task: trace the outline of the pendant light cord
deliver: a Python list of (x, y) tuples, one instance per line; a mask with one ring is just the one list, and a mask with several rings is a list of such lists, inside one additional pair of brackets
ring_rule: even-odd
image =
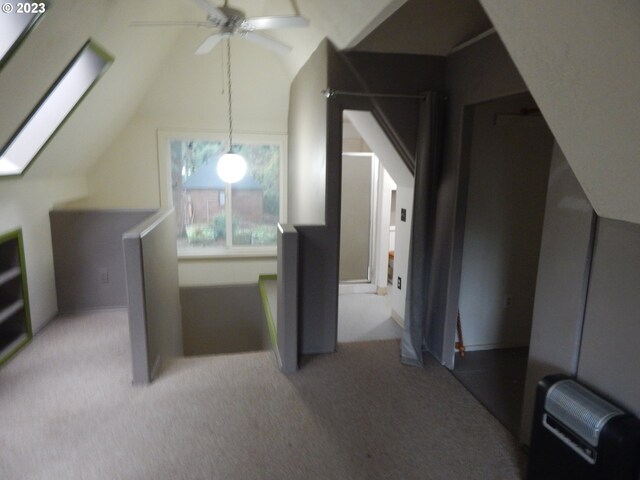
[(231, 56), (230, 38), (227, 39), (227, 55), (228, 59), (227, 66), (228, 93), (228, 97), (229, 131), (229, 153), (233, 152), (232, 151), (232, 138), (233, 125), (232, 114), (232, 92), (231, 69)]

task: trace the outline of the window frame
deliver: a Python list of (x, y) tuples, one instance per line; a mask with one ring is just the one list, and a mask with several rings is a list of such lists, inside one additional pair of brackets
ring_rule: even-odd
[[(185, 141), (192, 140), (221, 142), (226, 145), (228, 141), (228, 132), (178, 129), (158, 129), (157, 134), (159, 182), (160, 192), (160, 208), (173, 208), (173, 200), (171, 178), (171, 166), (170, 143), (174, 140)], [(277, 245), (271, 246), (227, 246), (207, 247), (197, 246), (185, 248), (178, 246), (178, 259), (187, 259), (230, 258), (253, 258), (275, 257), (277, 253)], [(279, 145), (281, 153), (279, 179), (280, 183), (279, 214), (279, 223), (286, 223), (287, 201), (287, 135), (280, 133), (251, 133), (234, 131), (234, 144), (270, 144)], [(226, 204), (231, 204), (228, 190), (229, 186), (225, 190)], [(232, 222), (230, 217), (227, 222)]]

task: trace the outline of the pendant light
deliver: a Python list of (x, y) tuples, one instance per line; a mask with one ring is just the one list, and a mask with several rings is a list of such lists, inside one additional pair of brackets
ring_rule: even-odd
[(247, 164), (244, 158), (240, 155), (232, 152), (233, 146), (233, 129), (232, 112), (231, 67), (231, 54), (230, 37), (226, 38), (227, 46), (227, 51), (228, 65), (227, 72), (228, 88), (229, 140), (228, 151), (219, 158), (216, 170), (219, 177), (226, 183), (232, 184), (238, 182), (246, 175), (247, 169)]

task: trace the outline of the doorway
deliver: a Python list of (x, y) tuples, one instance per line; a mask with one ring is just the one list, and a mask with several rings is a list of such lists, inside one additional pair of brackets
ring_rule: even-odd
[(459, 302), (460, 323), (466, 352), (464, 357), (456, 353), (454, 375), (514, 434), (518, 434), (533, 310), (538, 260), (553, 137), (531, 95), (522, 94), (475, 105), (464, 113), (470, 115), (470, 129), (462, 134), (469, 145), (467, 198)]
[(400, 338), (402, 329), (392, 316), (392, 290), (389, 286), (388, 276), (390, 260), (394, 258), (389, 246), (394, 239), (391, 232), (392, 212), (392, 193), (397, 186), (378, 157), (345, 113), (343, 120), (343, 138), (340, 248), (339, 279), (338, 342), (351, 342)]

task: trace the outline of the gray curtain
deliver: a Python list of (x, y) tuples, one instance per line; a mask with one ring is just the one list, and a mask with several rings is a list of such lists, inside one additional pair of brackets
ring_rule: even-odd
[(421, 100), (418, 142), (416, 150), (416, 158), (412, 226), (411, 230), (404, 328), (401, 345), (401, 362), (408, 365), (422, 366), (426, 342), (429, 332), (429, 313), (428, 297), (434, 237), (435, 217), (438, 185), (442, 160), (442, 152), (444, 101), (444, 96), (436, 92), (428, 92), (425, 99)]

